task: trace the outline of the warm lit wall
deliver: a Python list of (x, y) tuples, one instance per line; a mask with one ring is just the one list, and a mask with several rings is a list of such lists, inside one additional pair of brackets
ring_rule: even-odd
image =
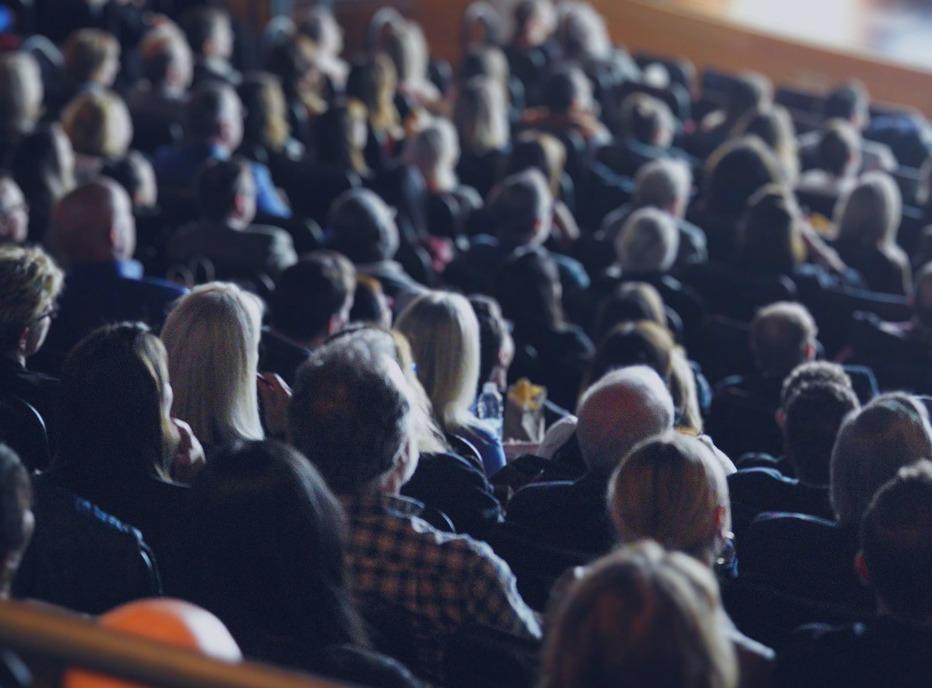
[[(804, 44), (737, 27), (724, 20), (712, 19), (678, 9), (670, 2), (642, 0), (590, 0), (605, 16), (613, 38), (633, 50), (644, 50), (689, 58), (700, 68), (707, 66), (731, 70), (752, 69), (764, 73), (779, 83), (814, 89), (826, 88), (841, 81), (855, 77), (865, 82), (876, 100), (915, 106), (932, 117), (932, 74), (880, 61)], [(423, 23), (435, 55), (449, 59), (458, 59), (460, 42), (460, 21), (468, 0), (410, 0), (413, 15)]]

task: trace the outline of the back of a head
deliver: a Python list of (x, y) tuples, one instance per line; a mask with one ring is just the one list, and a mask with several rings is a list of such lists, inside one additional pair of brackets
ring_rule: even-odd
[(901, 468), (932, 456), (932, 432), (925, 407), (913, 398), (903, 394), (886, 394), (877, 398), (856, 413), (849, 416), (842, 425), (832, 453), (830, 473), (830, 493), (832, 505), (838, 521), (842, 526), (856, 527), (878, 489)]
[(598, 306), (595, 325), (593, 333), (595, 339), (600, 339), (618, 324), (646, 320), (654, 323), (665, 329), (668, 328), (667, 316), (663, 300), (656, 288), (645, 282), (624, 282), (615, 286), (612, 292)]
[(470, 410), (478, 386), (480, 357), (478, 321), (466, 297), (449, 292), (435, 291), (417, 297), (398, 317), (394, 327), (410, 341), (418, 378), (429, 396), (437, 420), (445, 430), (453, 433), (473, 420)]
[(868, 101), (868, 94), (862, 82), (851, 81), (833, 90), (826, 98), (823, 105), (823, 113), (826, 119), (840, 119), (852, 122), (857, 125), (863, 124), (862, 119), (867, 115)]
[(537, 170), (543, 174), (552, 195), (556, 196), (560, 192), (567, 159), (567, 148), (560, 139), (549, 133), (534, 131), (525, 131), (518, 134), (513, 143), (506, 167), (506, 175), (511, 176), (530, 170)]
[(784, 410), (790, 398), (800, 389), (804, 386), (811, 383), (820, 384), (836, 384), (853, 391), (853, 385), (850, 377), (841, 365), (832, 361), (808, 361), (797, 366), (785, 377), (781, 390), (780, 405)]
[(491, 375), (496, 366), (502, 365), (501, 357), (504, 349), (509, 346), (513, 349), (508, 324), (505, 320), (498, 302), (492, 297), (479, 294), (469, 295), (468, 300), (477, 318), (480, 337), (480, 355), (479, 378), (480, 384), (490, 380)]
[[(163, 598), (154, 598), (133, 601), (111, 610), (99, 617), (99, 623), (104, 628), (131, 636), (136, 636), (179, 648), (192, 650), (206, 657), (225, 662), (238, 662), (242, 660), (242, 655), (236, 642), (221, 620), (205, 609), (179, 599)], [(81, 670), (70, 670), (63, 676), (62, 683), (63, 688), (139, 688), (137, 684)]]
[(706, 164), (704, 196), (706, 210), (711, 213), (727, 217), (737, 218), (745, 210), (748, 200), (763, 186), (781, 182), (781, 174), (778, 162), (771, 151), (759, 138), (751, 136), (733, 139), (720, 146), (709, 158)]
[(923, 461), (917, 465), (902, 469), (877, 492), (861, 523), (860, 542), (870, 584), (879, 601), (892, 617), (903, 622), (927, 627), (932, 619), (932, 580), (929, 575), (932, 565), (932, 463)]
[(330, 334), (335, 317), (344, 323), (348, 320), (356, 283), (356, 271), (352, 264), (341, 254), (331, 251), (318, 251), (305, 255), (296, 263), (281, 273), (269, 302), (271, 318), (275, 328), (287, 336), (298, 341), (307, 342)]
[(544, 241), (549, 233), (551, 205), (551, 196), (545, 179), (542, 173), (536, 170), (528, 170), (506, 178), (501, 184), (494, 189), (490, 198), (488, 208), (499, 238), (510, 246), (520, 246), (535, 241)]
[(789, 274), (805, 260), (806, 247), (798, 225), (800, 213), (793, 198), (789, 196), (784, 187), (776, 185), (768, 185), (760, 189), (749, 199), (747, 209), (739, 224), (737, 247), (740, 263), (751, 270), (769, 273)]
[(11, 245), (0, 245), (0, 352), (6, 354), (16, 352), (26, 329), (37, 324), (43, 313), (48, 313), (62, 289), (64, 275), (52, 259), (39, 247), (22, 247)]
[(678, 552), (666, 552), (653, 542), (642, 542), (616, 551), (593, 564), (573, 586), (557, 609), (544, 649), (540, 688), (601, 688), (620, 685), (643, 686), (675, 686), (679, 688), (734, 688), (737, 684), (738, 667), (732, 643), (727, 634), (717, 585), (713, 575), (699, 563)]
[(720, 462), (708, 445), (696, 438), (676, 433), (670, 433), (643, 442), (625, 457), (612, 476), (609, 489), (609, 508), (621, 541), (630, 542), (645, 538), (653, 539), (668, 548), (684, 552), (709, 565), (713, 563), (723, 544), (723, 536), (730, 528), (729, 496), (726, 478)]
[(809, 382), (798, 388), (784, 405), (783, 443), (785, 456), (795, 468), (796, 475), (801, 481), (810, 485), (827, 486), (830, 480), (830, 466), (832, 451), (843, 421), (852, 412), (860, 409), (860, 403), (850, 387), (831, 382)]
[(227, 11), (218, 7), (203, 6), (205, 7), (196, 7), (186, 12), (183, 18), (183, 27), (188, 42), (194, 52), (199, 55), (205, 55), (211, 48), (211, 44), (217, 42), (219, 35), (230, 28), (230, 16)]
[(89, 334), (71, 350), (63, 366), (59, 409), (56, 428), (58, 433), (56, 463), (60, 467), (74, 470), (85, 476), (92, 475), (101, 480), (117, 480), (119, 475), (134, 478), (165, 475), (171, 432), (165, 400), (168, 381), (165, 350), (160, 341), (142, 324), (125, 323), (103, 327)]
[(648, 145), (661, 145), (664, 141), (664, 135), (672, 136), (674, 120), (672, 113), (667, 105), (656, 98), (640, 93), (634, 93), (624, 99), (621, 105), (621, 124), (624, 135), (629, 138)]
[(79, 94), (66, 108), (62, 114), (62, 125), (72, 143), (75, 152), (107, 159), (116, 159), (126, 154), (133, 136), (133, 128), (128, 109), (122, 99), (113, 92), (101, 90), (95, 90)]
[(746, 72), (738, 75), (733, 79), (729, 89), (726, 110), (730, 121), (734, 122), (753, 110), (761, 109), (770, 103), (772, 96), (772, 85), (768, 79), (762, 75), (750, 72)]
[(154, 86), (166, 85), (171, 80), (176, 81), (179, 88), (189, 85), (192, 72), (193, 55), (185, 38), (177, 29), (157, 27), (146, 34), (140, 44), (139, 51), (143, 75)]
[(577, 67), (565, 67), (557, 70), (545, 81), (543, 95), (543, 104), (554, 114), (566, 114), (584, 102), (588, 95), (587, 91), (589, 87), (584, 73)]
[(357, 265), (388, 260), (394, 256), (399, 246), (399, 238), (398, 229), (389, 207), (372, 191), (361, 189), (354, 189), (346, 192), (335, 200), (330, 211), (330, 228), (332, 232), (332, 243), (331, 248), (343, 254)]
[(636, 186), (633, 201), (637, 207), (653, 207), (671, 212), (681, 203), (684, 209), (689, 198), (692, 176), (688, 166), (680, 161), (665, 159), (651, 161), (638, 170), (636, 178)]
[(208, 81), (198, 86), (191, 93), (186, 106), (186, 120), (188, 136), (193, 140), (198, 141), (210, 140), (220, 135), (221, 129), (228, 122), (241, 117), (238, 111), (239, 99), (235, 90), (229, 85), (214, 81)]
[(608, 475), (639, 442), (672, 429), (675, 414), (672, 398), (664, 382), (654, 370), (646, 366), (638, 365), (609, 372), (586, 390), (581, 397), (577, 411), (578, 418), (577, 435), (583, 458), (590, 472), (604, 476)]
[(104, 262), (130, 258), (135, 250), (136, 235), (131, 202), (125, 190), (112, 180), (102, 178), (81, 186), (67, 194), (56, 204), (49, 242), (58, 258), (67, 265)]
[(840, 119), (833, 119), (828, 122), (823, 129), (818, 145), (817, 154), (820, 168), (836, 176), (841, 176), (847, 172), (858, 155), (860, 150), (860, 136), (857, 130), (847, 121)]
[(500, 85), (489, 76), (478, 76), (470, 79), (461, 87), (453, 110), (453, 119), (463, 150), (470, 153), (480, 154), (493, 150), (501, 150), (507, 145), (510, 137), (507, 108), (503, 91)]
[(901, 219), (902, 203), (901, 193), (894, 179), (884, 172), (869, 172), (862, 176), (855, 187), (839, 201), (835, 211), (835, 222), (837, 229), (838, 239), (867, 247), (888, 247), (895, 243), (897, 230)]
[(193, 484), (193, 509), (190, 532), (186, 536), (190, 558), (191, 599), (211, 610), (228, 624), (249, 655), (272, 649), (255, 647), (263, 639), (286, 638), (312, 652), (325, 645), (357, 641), (357, 622), (349, 602), (348, 579), (344, 563), (347, 524), (340, 506), (313, 465), (293, 448), (277, 442), (247, 442), (232, 444), (215, 453)]
[(0, 132), (6, 135), (28, 133), (40, 118), (44, 93), (38, 61), (31, 55), (24, 52), (12, 52), (0, 55)]
[(409, 138), (405, 145), (404, 158), (421, 172), (429, 188), (444, 191), (452, 190), (456, 184), (455, 167), (460, 155), (457, 133), (451, 122), (446, 119), (434, 118)]
[(98, 29), (87, 28), (75, 31), (68, 38), (63, 48), (64, 66), (67, 76), (76, 84), (96, 82), (104, 86), (110, 86), (119, 66), (120, 45), (112, 34)]
[(298, 371), (293, 396), (288, 408), (289, 439), (320, 471), (333, 491), (340, 495), (362, 494), (378, 488), (379, 481), (393, 469), (407, 443), (410, 408), (400, 370), (394, 362), (373, 356), (349, 344), (336, 342), (320, 350)]
[(240, 158), (234, 158), (226, 160), (209, 161), (198, 174), (196, 182), (197, 199), (201, 217), (208, 221), (221, 223), (230, 218), (236, 208), (237, 199), (241, 197), (249, 197), (253, 204), (255, 191), (250, 169), (247, 160)]
[(264, 435), (259, 418), (256, 384), (259, 340), (262, 315), (262, 303), (258, 298), (233, 284), (215, 282), (196, 287), (179, 301), (169, 314), (162, 330), (161, 337), (168, 352), (170, 376), (174, 390), (173, 415), (189, 423), (197, 437), (206, 445), (212, 446), (236, 439), (262, 439)]
[(589, 366), (587, 380), (596, 381), (612, 370), (637, 365), (644, 365), (654, 370), (669, 387), (671, 377), (675, 344), (667, 330), (653, 322), (647, 321), (619, 323), (600, 340)]
[(764, 376), (782, 379), (798, 365), (812, 356), (814, 352), (817, 330), (813, 317), (803, 305), (792, 302), (777, 302), (759, 309), (752, 320), (750, 334), (750, 346), (757, 368)]
[[(4, 444), (0, 443), (0, 560), (8, 565), (17, 560), (27, 546), (32, 534), (34, 519), (31, 511), (32, 499), (32, 489), (29, 475), (16, 453)], [(0, 578), (0, 585), (7, 585), (15, 571), (6, 571)], [(2, 593), (9, 592), (3, 589)]]
[(672, 216), (663, 211), (649, 207), (637, 210), (629, 217), (615, 241), (615, 249), (618, 262), (623, 272), (631, 274), (642, 274), (663, 273), (671, 268), (676, 258), (679, 245), (679, 234)]

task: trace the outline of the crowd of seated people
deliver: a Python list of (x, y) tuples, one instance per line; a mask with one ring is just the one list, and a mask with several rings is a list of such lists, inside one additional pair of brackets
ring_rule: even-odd
[[(38, 0), (14, 19), (0, 64), (0, 598), (37, 600), (98, 618), (99, 625), (231, 660), (254, 659), (359, 685), (407, 688), (423, 685), (573, 688), (618, 684), (722, 688), (932, 685), (932, 261), (932, 148), (891, 135), (896, 128), (932, 132), (920, 114), (888, 107), (872, 122), (868, 92), (855, 80), (814, 96), (807, 112), (759, 73), (716, 74), (702, 82), (680, 56), (633, 55), (612, 43), (601, 15), (584, 1), (518, 0), (510, 18), (481, 0), (465, 10), (461, 61), (437, 61), (419, 24), (391, 8), (376, 11), (355, 53), (327, 2), (259, 27), (244, 25), (219, 2), (89, 1), (56, 15), (54, 0)], [(0, 647), (0, 682), (28, 686), (31, 664)], [(499, 392), (505, 419), (488, 418), (491, 389)], [(93, 685), (97, 677), (70, 671), (66, 685)]]

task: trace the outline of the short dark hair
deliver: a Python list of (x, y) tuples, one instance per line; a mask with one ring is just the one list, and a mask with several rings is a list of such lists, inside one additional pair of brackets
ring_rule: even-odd
[(746, 210), (749, 199), (761, 188), (769, 184), (782, 183), (782, 175), (775, 155), (757, 136), (744, 136), (724, 143), (712, 153), (705, 164), (703, 193), (706, 210), (715, 216), (737, 217)]
[(543, 96), (544, 105), (553, 113), (565, 113), (571, 110), (575, 101), (582, 95), (580, 88), (581, 80), (586, 78), (582, 71), (576, 67), (564, 67), (555, 71), (545, 82)]
[(137, 150), (130, 150), (126, 155), (116, 160), (107, 162), (101, 170), (101, 175), (112, 179), (122, 186), (131, 199), (135, 199), (140, 190), (145, 182), (144, 173), (144, 168), (152, 164)]
[(25, 513), (31, 508), (32, 490), (29, 475), (15, 452), (4, 444), (0, 444), (0, 559), (6, 560), (10, 555), (23, 549), (27, 543), (28, 533), (24, 526)]
[(363, 189), (354, 189), (344, 193), (334, 201), (330, 211), (329, 223), (332, 234), (331, 248), (341, 253), (357, 264), (371, 263), (392, 258), (397, 251), (399, 242), (398, 228), (383, 201), (373, 192)]
[(780, 405), (784, 410), (791, 397), (806, 384), (813, 383), (833, 383), (852, 389), (852, 381), (841, 365), (830, 361), (809, 361), (798, 366), (784, 379), (781, 390)]
[(276, 328), (289, 337), (299, 340), (309, 340), (327, 334), (327, 327), (331, 318), (347, 306), (354, 294), (356, 272), (351, 262), (345, 256), (333, 251), (317, 251), (301, 257), (299, 261), (282, 272), (278, 279), (269, 303), (272, 322)]
[(502, 314), (500, 305), (494, 298), (483, 295), (470, 295), (468, 299), (479, 323), (480, 347), (480, 359), (479, 376), (480, 384), (489, 380), (492, 372), (499, 361), (499, 355), (508, 336), (508, 326)]
[(188, 101), (186, 108), (187, 135), (197, 140), (208, 139), (217, 134), (224, 119), (228, 98), (239, 100), (236, 91), (227, 84), (211, 81), (202, 84), (194, 89)]
[(817, 156), (820, 168), (835, 175), (843, 174), (850, 163), (853, 154), (858, 150), (860, 137), (855, 129), (846, 121), (836, 119), (830, 121), (823, 129), (817, 148)]
[(223, 221), (231, 215), (237, 197), (247, 192), (250, 169), (247, 161), (243, 158), (235, 157), (228, 160), (210, 161), (203, 167), (197, 178), (197, 196), (201, 217), (213, 221)]
[(870, 577), (870, 583), (878, 597), (896, 619), (927, 623), (932, 616), (932, 578), (929, 574), (932, 569), (932, 463), (923, 461), (915, 465), (900, 469), (896, 476), (879, 489), (861, 522), (860, 543)]
[(195, 53), (202, 54), (205, 44), (224, 23), (230, 24), (231, 20), (228, 12), (220, 8), (214, 7), (197, 7), (190, 10), (184, 15), (183, 24), (186, 37), (191, 48)]
[(835, 88), (825, 99), (823, 107), (823, 113), (826, 118), (837, 118), (845, 120), (851, 120), (858, 114), (866, 112), (868, 105), (868, 94), (864, 85), (857, 81), (852, 81)]
[(850, 387), (832, 382), (811, 382), (799, 387), (786, 404), (784, 410), (783, 444), (785, 456), (793, 465), (800, 480), (811, 485), (828, 486), (830, 477), (830, 466), (832, 450), (843, 420), (852, 411), (857, 410), (860, 406), (858, 399)]
[(488, 209), (498, 237), (510, 246), (518, 246), (528, 243), (535, 236), (538, 222), (546, 219), (546, 214), (550, 209), (548, 203), (550, 199), (546, 183), (542, 175), (537, 170), (528, 170), (509, 176), (494, 189), (489, 199)]
[(321, 471), (331, 489), (341, 495), (364, 493), (372, 488), (372, 483), (391, 470), (407, 438), (406, 419), (411, 409), (404, 390), (391, 376), (388, 362), (375, 359), (351, 343), (339, 340), (315, 352), (309, 361), (299, 369), (292, 399), (288, 407), (288, 425), (291, 442)]
[(769, 80), (763, 75), (751, 72), (747, 72), (738, 75), (732, 80), (729, 86), (727, 96), (727, 112), (733, 118), (739, 118), (749, 112), (761, 108), (767, 104), (772, 92), (772, 86)]

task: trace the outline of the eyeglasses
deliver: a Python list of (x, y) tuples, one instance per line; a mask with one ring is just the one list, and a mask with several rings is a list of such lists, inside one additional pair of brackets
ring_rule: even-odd
[(50, 320), (54, 320), (57, 316), (59, 312), (59, 306), (56, 304), (50, 307), (30, 321), (29, 325), (40, 322), (47, 317)]

